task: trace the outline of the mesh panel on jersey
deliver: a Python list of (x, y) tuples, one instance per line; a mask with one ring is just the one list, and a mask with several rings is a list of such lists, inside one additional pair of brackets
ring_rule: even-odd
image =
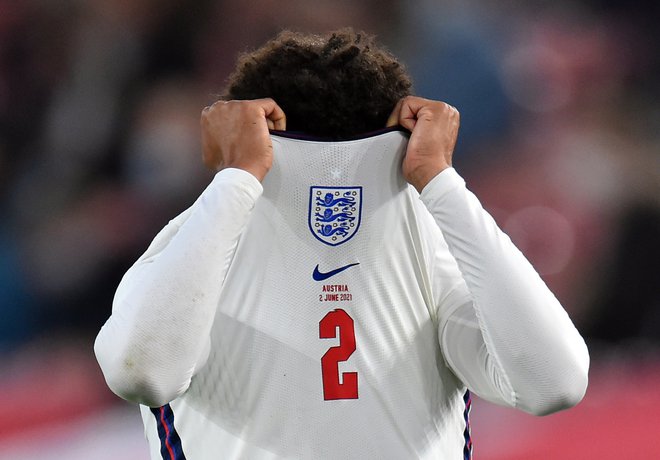
[[(419, 230), (409, 222), (414, 218), (408, 186), (400, 174), (400, 163), (406, 139), (398, 132), (368, 139), (331, 143), (273, 138), (275, 162), (264, 183), (264, 192), (240, 241), (225, 282), (212, 334), (212, 350), (205, 367), (198, 372), (185, 396), (188, 404), (203, 415), (214, 428), (272, 453), (300, 458), (418, 458), (434, 452), (461, 452), (463, 443), (462, 386), (444, 365), (438, 349), (437, 328), (423, 288), (427, 274), (420, 268)], [(318, 239), (310, 226), (310, 187), (362, 187), (359, 229), (347, 240), (332, 246)], [(356, 351), (338, 364), (340, 373), (358, 372), (358, 399), (324, 401), (321, 359), (329, 349), (340, 345), (339, 338), (320, 339), (319, 322), (334, 309), (342, 309), (353, 319)], [(355, 263), (359, 263), (323, 281), (316, 281), (311, 277), (316, 266), (323, 272)], [(324, 287), (351, 294), (341, 300), (323, 301)]]

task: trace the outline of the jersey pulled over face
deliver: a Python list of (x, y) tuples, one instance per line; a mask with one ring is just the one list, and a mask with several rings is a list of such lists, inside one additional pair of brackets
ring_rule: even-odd
[(408, 136), (396, 130), (352, 141), (324, 142), (273, 135), (274, 163), (263, 184), (265, 192), (258, 200), (237, 247), (223, 286), (211, 334), (208, 357), (198, 368), (186, 393), (161, 409), (142, 409), (153, 458), (161, 458), (161, 452), (191, 459), (222, 458), (394, 459), (413, 458), (463, 458), (466, 429), (465, 387), (446, 366), (439, 347), (438, 322), (450, 309), (465, 302), (467, 293), (455, 262), (447, 251), (441, 232), (411, 186), (402, 178), (400, 167)]

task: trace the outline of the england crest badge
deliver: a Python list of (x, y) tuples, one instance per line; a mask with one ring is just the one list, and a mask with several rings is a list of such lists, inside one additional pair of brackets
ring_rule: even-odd
[(362, 195), (362, 186), (346, 187), (311, 186), (310, 191), (309, 211), (308, 219), (309, 227), (313, 235), (320, 241), (331, 246), (337, 246), (351, 239), (358, 231), (361, 219)]

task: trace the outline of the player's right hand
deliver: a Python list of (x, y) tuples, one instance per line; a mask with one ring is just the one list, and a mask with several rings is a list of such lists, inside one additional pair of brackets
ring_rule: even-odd
[(286, 118), (284, 112), (271, 98), (265, 99), (233, 101), (218, 101), (203, 110), (201, 116), (201, 134), (203, 161), (206, 166), (213, 170), (218, 171), (225, 168), (235, 168), (242, 169), (254, 175), (261, 182), (272, 166), (272, 145), (268, 129), (286, 130)]

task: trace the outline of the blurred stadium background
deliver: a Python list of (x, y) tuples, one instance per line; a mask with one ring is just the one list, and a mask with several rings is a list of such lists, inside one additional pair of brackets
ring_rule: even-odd
[(476, 460), (660, 458), (660, 153), (660, 102), (659, 41), (660, 3), (654, 1), (390, 0), (223, 0), (0, 0), (0, 458), (9, 460), (58, 459), (147, 459), (138, 410), (116, 398), (106, 388), (92, 352), (93, 337), (110, 312), (112, 294), (121, 276), (166, 221), (189, 204), (211, 178), (199, 161), (198, 113), (219, 93), (238, 53), (259, 44), (283, 28), (321, 32), (348, 25), (373, 33), (409, 66), (419, 95), (448, 101), (462, 112), (462, 130), (454, 164), (490, 211), (539, 270), (588, 339), (592, 355), (591, 384), (585, 400), (574, 410), (538, 419), (476, 400), (472, 416)]

